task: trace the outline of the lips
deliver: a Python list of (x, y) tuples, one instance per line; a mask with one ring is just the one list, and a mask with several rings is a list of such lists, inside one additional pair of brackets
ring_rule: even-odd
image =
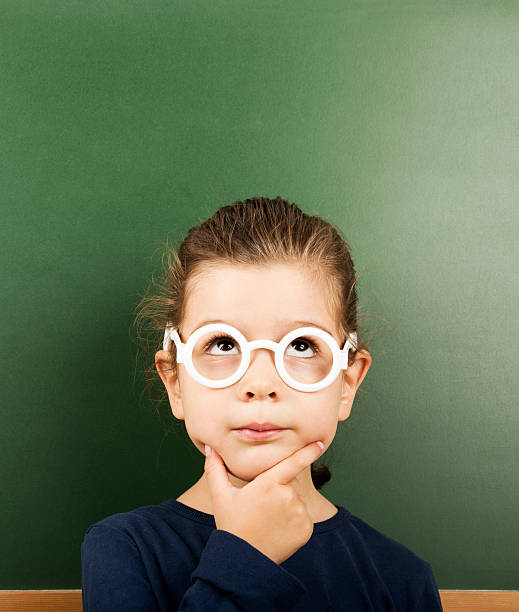
[(262, 431), (258, 431), (251, 429), (245, 428), (235, 430), (236, 434), (242, 438), (252, 440), (267, 440), (281, 435), (287, 430), (283, 428), (281, 429), (277, 429)]
[(279, 435), (287, 429), (278, 425), (270, 423), (261, 423), (254, 422), (244, 426), (235, 430), (240, 437), (252, 440), (266, 440)]
[(261, 423), (253, 422), (236, 429), (246, 429), (258, 431), (267, 431), (285, 429), (278, 425), (270, 423)]

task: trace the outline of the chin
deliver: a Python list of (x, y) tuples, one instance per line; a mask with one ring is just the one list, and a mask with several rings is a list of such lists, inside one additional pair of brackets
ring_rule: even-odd
[(239, 457), (234, 456), (228, 461), (224, 458), (228, 471), (238, 479), (249, 482), (265, 471), (276, 465), (280, 461), (288, 455), (279, 451), (275, 453), (273, 451), (269, 453), (265, 448), (256, 448), (249, 449), (253, 452), (247, 452), (241, 451)]

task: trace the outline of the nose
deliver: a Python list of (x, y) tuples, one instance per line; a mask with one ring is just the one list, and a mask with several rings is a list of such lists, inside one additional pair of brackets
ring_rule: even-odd
[[(273, 367), (275, 372), (279, 377), (275, 363), (275, 352), (277, 348), (277, 344), (275, 342), (267, 340), (257, 340), (249, 343), (250, 359), (249, 367), (247, 368), (246, 373), (248, 372), (253, 364), (259, 362), (264, 364), (263, 360), (267, 360), (265, 363), (270, 363), (270, 367)], [(258, 357), (263, 354), (263, 357)]]
[(252, 351), (257, 349), (264, 348), (269, 350), (273, 352), (275, 352), (277, 345), (275, 342), (267, 340), (256, 340), (258, 341), (253, 341), (249, 343), (249, 350)]
[(257, 370), (258, 364), (263, 364), (263, 368), (271, 368), (277, 375), (277, 370), (275, 364), (275, 355), (273, 349), (266, 347), (260, 346), (262, 347), (257, 346), (255, 347), (251, 347), (250, 360), (249, 366), (246, 371), (247, 373), (253, 365)]
[(246, 386), (245, 390), (249, 395), (264, 396), (271, 395), (279, 386), (281, 379), (276, 367), (274, 354), (270, 348), (261, 347), (256, 347), (256, 350), (251, 352), (249, 365), (242, 378), (242, 383)]

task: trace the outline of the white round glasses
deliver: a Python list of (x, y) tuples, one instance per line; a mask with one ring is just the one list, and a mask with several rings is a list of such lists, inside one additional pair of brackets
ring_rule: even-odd
[[(349, 336), (341, 350), (335, 338), (325, 331), (316, 327), (303, 327), (290, 331), (277, 343), (266, 339), (249, 342), (241, 332), (233, 326), (221, 323), (204, 325), (192, 333), (185, 344), (181, 341), (177, 329), (167, 325), (164, 335), (163, 350), (170, 351), (172, 339), (177, 348), (177, 363), (185, 364), (187, 371), (194, 380), (209, 388), (221, 388), (232, 385), (242, 377), (250, 365), (251, 351), (258, 348), (265, 348), (275, 352), (275, 365), (278, 373), (284, 382), (294, 389), (305, 392), (311, 392), (323, 389), (332, 384), (341, 370), (347, 370), (349, 350), (356, 347), (357, 334), (353, 332)], [(223, 350), (223, 346), (233, 347), (229, 350)], [(304, 347), (304, 350), (297, 350), (294, 346)]]

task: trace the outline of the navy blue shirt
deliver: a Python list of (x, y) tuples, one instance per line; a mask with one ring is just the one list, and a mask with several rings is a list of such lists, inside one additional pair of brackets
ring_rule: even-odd
[(171, 498), (159, 504), (140, 507), (130, 511), (112, 515), (91, 525), (86, 531), (81, 549), (83, 611), (91, 612), (239, 611), (345, 611), (442, 612), (441, 601), (431, 565), (398, 542), (376, 530), (341, 506), (333, 517), (314, 524), (312, 537), (303, 546), (281, 564), (277, 564), (245, 540), (225, 530), (216, 529), (214, 516), (197, 510)]

